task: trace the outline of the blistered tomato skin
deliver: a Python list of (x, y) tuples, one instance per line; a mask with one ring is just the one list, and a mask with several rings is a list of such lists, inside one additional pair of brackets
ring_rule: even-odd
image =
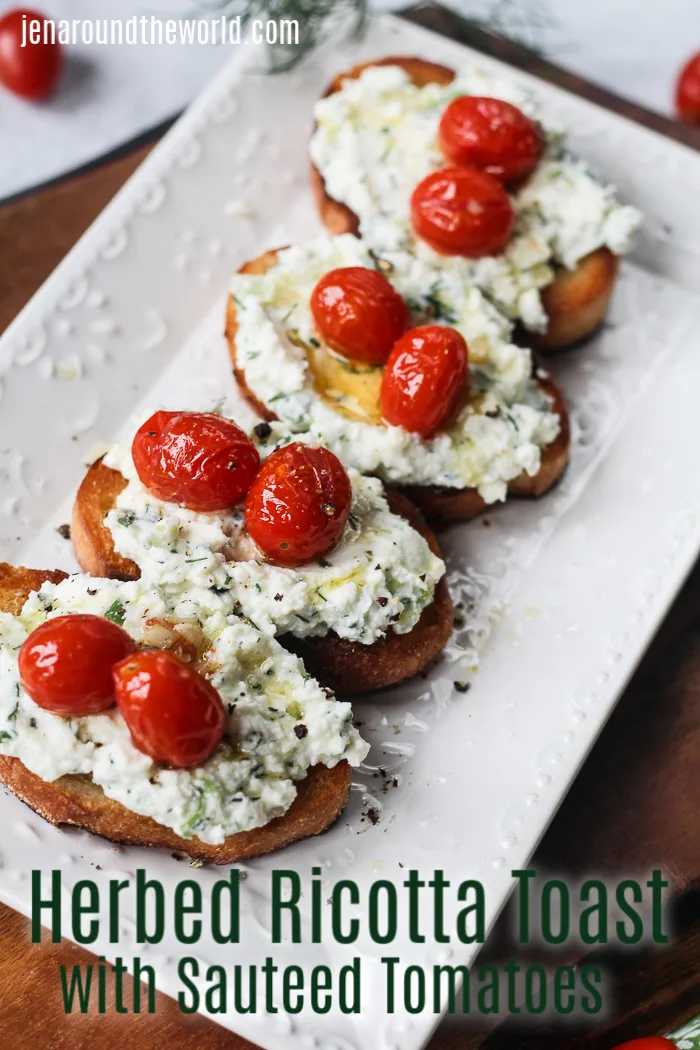
[(499, 254), (507, 245), (515, 225), (515, 216), (509, 197), (501, 184), (491, 176), (474, 168), (462, 167), (446, 167), (431, 173), (418, 184), (411, 197), (411, 216), (414, 231), (436, 251), (443, 254), (477, 258)]
[(245, 506), (245, 519), (247, 530), (259, 548), (269, 560), (281, 565), (296, 566), (330, 551), (338, 541), (348, 519), (352, 497), (352, 489), (348, 474), (338, 458), (327, 449), (293, 443), (274, 452), (264, 463), (248, 493)]
[(681, 119), (687, 123), (700, 125), (700, 52), (697, 52), (684, 66), (677, 80), (675, 96), (676, 111)]
[(206, 512), (226, 509), (241, 501), (248, 489), (260, 464), (259, 454), (247, 435), (233, 422), (213, 413), (158, 411), (145, 422), (135, 436), (132, 446), (133, 461), (141, 483), (158, 499), (180, 505), (195, 511)]
[(453, 164), (471, 166), (487, 173), (504, 183), (520, 183), (532, 174), (542, 157), (543, 147), (542, 137), (536, 124), (515, 106), (502, 100), (476, 96), (459, 96), (446, 107), (439, 125), (438, 140), (443, 154)]
[[(57, 41), (44, 38), (46, 19), (44, 15), (30, 9), (19, 8), (7, 12), (0, 20), (0, 82), (8, 89), (22, 98), (34, 101), (44, 98), (53, 90), (61, 71), (63, 63), (63, 49)], [(35, 23), (39, 23), (39, 41), (31, 40), (37, 29)]]
[(186, 768), (203, 763), (218, 748), (225, 726), (225, 712), (220, 696), (208, 680), (171, 653), (154, 650), (142, 650), (121, 661), (113, 668), (114, 689), (117, 704), (130, 732), (135, 747), (155, 760), (176, 768)]
[(313, 290), (310, 301), (311, 312), (320, 335), (328, 346), (345, 357), (373, 365), (379, 365), (385, 362), (395, 341), (405, 332), (410, 323), (410, 313), (406, 304), (384, 275), (374, 270), (363, 267), (347, 267), (333, 270), (323, 276)]
[(388, 424), (428, 437), (450, 421), (467, 389), (468, 373), (468, 347), (460, 333), (449, 327), (437, 325), (427, 325), (412, 329), (397, 342), (384, 370), (380, 395), (382, 414)]
[(73, 614), (55, 617), (38, 626), (23, 643), (19, 655), (19, 671), (21, 684), (33, 701), (42, 708), (64, 717), (79, 717), (97, 713), (115, 705), (112, 666), (134, 650), (134, 642), (122, 628), (103, 617), (87, 614)]

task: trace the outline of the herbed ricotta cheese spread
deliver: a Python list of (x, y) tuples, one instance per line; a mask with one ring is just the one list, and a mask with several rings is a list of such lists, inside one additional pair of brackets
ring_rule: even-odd
[[(511, 323), (456, 269), (437, 271), (421, 258), (404, 252), (394, 252), (389, 262), (351, 234), (333, 237), (325, 233), (312, 242), (280, 251), (277, 264), (264, 274), (235, 274), (231, 286), (237, 309), (236, 362), (253, 394), (277, 415), (295, 439), (324, 444), (348, 465), (364, 473), (376, 474), (388, 483), (476, 488), (487, 503), (505, 498), (508, 482), (523, 472), (534, 476), (540, 467), (541, 449), (551, 443), (559, 431), (559, 417), (551, 411), (550, 401), (533, 378), (531, 352), (511, 343)], [(309, 355), (323, 345), (309, 309), (309, 297), (320, 276), (337, 267), (377, 265), (407, 301), (415, 323), (447, 323), (465, 337), (469, 350), (470, 397), (448, 428), (427, 440), (401, 428), (353, 417), (353, 404), (330, 401), (316, 390)], [(337, 366), (352, 373), (356, 364), (335, 355)]]
[[(310, 147), (312, 160), (324, 179), (329, 196), (349, 207), (359, 220), (359, 232), (369, 245), (390, 258), (395, 250), (410, 250), (439, 268), (454, 269), (484, 290), (505, 313), (534, 330), (545, 328), (546, 318), (538, 291), (554, 279), (553, 263), (571, 268), (587, 254), (605, 245), (617, 255), (627, 252), (642, 216), (636, 208), (619, 204), (614, 187), (601, 182), (585, 163), (565, 150), (562, 131), (550, 126), (542, 127), (538, 102), (533, 93), (515, 82), (470, 66), (459, 71), (451, 84), (416, 87), (400, 66), (367, 67), (358, 79), (345, 79), (341, 89), (316, 104), (315, 114), (317, 125)], [(410, 219), (410, 198), (414, 188), (427, 174), (446, 163), (436, 141), (438, 123), (447, 104), (459, 95), (481, 95), (509, 101), (541, 125), (546, 145), (544, 158), (526, 185), (511, 196), (516, 216), (516, 230), (504, 254), (476, 260), (438, 255), (413, 234)]]
[[(242, 613), (256, 627), (269, 634), (291, 633), (299, 637), (325, 635), (331, 630), (343, 638), (369, 645), (391, 629), (398, 633), (410, 632), (433, 599), (436, 585), (446, 570), (443, 562), (433, 554), (425, 539), (404, 519), (390, 512), (381, 482), (349, 469), (353, 495), (348, 523), (337, 546), (325, 556), (294, 569), (265, 562), (246, 532), (241, 508), (226, 512), (200, 513), (157, 500), (142, 484), (135, 471), (129, 443), (114, 446), (105, 458), (106, 465), (121, 472), (129, 481), (105, 520), (118, 552), (138, 564), (143, 580), (164, 590), (178, 617), (190, 617), (192, 603), (207, 611)], [(262, 457), (280, 443), (280, 427), (273, 428), (266, 443), (260, 442)]]
[[(166, 595), (142, 581), (124, 583), (76, 574), (57, 584), (47, 583), (30, 595), (19, 616), (0, 612), (0, 753), (19, 758), (26, 767), (47, 782), (68, 774), (90, 775), (106, 795), (134, 811), (173, 829), (179, 836), (216, 844), (235, 833), (261, 826), (287, 811), (296, 796), (296, 784), (315, 763), (332, 767), (343, 758), (357, 766), (369, 750), (352, 723), (350, 704), (335, 700), (306, 673), (300, 660), (241, 618), (191, 607), (189, 619), (179, 622)], [(63, 718), (38, 707), (20, 686), (17, 661), (19, 648), (32, 630), (51, 616), (77, 612), (106, 616), (121, 624), (136, 641), (164, 648), (174, 638), (205, 653), (201, 668), (221, 695), (227, 715), (224, 740), (203, 765), (188, 770), (164, 768), (133, 746), (125, 721), (116, 707), (95, 716)]]

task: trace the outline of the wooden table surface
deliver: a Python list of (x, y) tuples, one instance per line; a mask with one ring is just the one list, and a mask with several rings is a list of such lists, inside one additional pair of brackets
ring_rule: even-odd
[[(700, 567), (696, 567), (532, 861), (540, 869), (573, 876), (584, 873), (636, 874), (661, 866), (675, 879), (676, 940), (667, 949), (605, 956), (616, 1003), (607, 1021), (583, 1026), (541, 1024), (514, 1027), (509, 1021), (495, 1027), (467, 1019), (443, 1021), (430, 1044), (430, 1050), (531, 1050), (568, 1046), (603, 1050), (623, 1038), (666, 1031), (700, 1011), (700, 839), (697, 814), (697, 755), (700, 744)], [(21, 1050), (97, 1050), (118, 1045), (124, 1050), (245, 1050), (252, 1045), (203, 1018), (182, 1016), (173, 1001), (160, 994), (156, 1015), (89, 1014), (70, 1018), (63, 1014), (59, 990), (59, 965), (89, 962), (90, 954), (70, 943), (30, 945), (26, 919), (0, 904), (0, 1046)], [(0, 208), (0, 332), (4, 329), (152, 147), (149, 143)], [(410, 16), (700, 149), (700, 129), (685, 128), (645, 111), (548, 64), (524, 49), (475, 31), (447, 12), (429, 6)], [(506, 912), (485, 947), (484, 954), (495, 960), (511, 955)]]

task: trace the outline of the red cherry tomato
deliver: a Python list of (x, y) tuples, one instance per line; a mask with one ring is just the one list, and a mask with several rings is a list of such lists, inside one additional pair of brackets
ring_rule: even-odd
[(132, 455), (137, 473), (144, 486), (159, 499), (181, 505), (196, 511), (215, 511), (230, 507), (240, 501), (247, 491), (260, 464), (259, 454), (247, 435), (233, 422), (213, 413), (159, 411), (144, 423), (133, 440)]
[(126, 632), (116, 624), (100, 616), (85, 614), (73, 614), (54, 617), (38, 626), (23, 643), (19, 653), (19, 674), (23, 688), (39, 707), (65, 717), (78, 717), (103, 711), (115, 703), (112, 666), (134, 650), (134, 642)]
[(297, 565), (329, 551), (339, 539), (348, 518), (352, 496), (352, 491), (348, 474), (338, 458), (330, 450), (293, 443), (274, 452), (264, 463), (249, 491), (245, 506), (245, 521), (249, 534), (269, 559), (281, 565)]
[(692, 56), (681, 71), (676, 84), (675, 101), (677, 113), (682, 120), (692, 124), (700, 124), (700, 51)]
[(443, 153), (450, 162), (457, 165), (467, 165), (484, 171), (500, 181), (507, 183), (524, 180), (532, 173), (541, 159), (543, 148), (542, 138), (537, 125), (515, 106), (498, 99), (474, 96), (460, 96), (452, 101), (445, 109), (439, 125), (438, 140)]
[(416, 234), (427, 242), (438, 253), (475, 258), (499, 254), (506, 246), (513, 230), (515, 218), (510, 200), (502, 185), (490, 175), (472, 168), (445, 167), (432, 173), (422, 180), (414, 190), (411, 200), (412, 223)]
[(410, 323), (409, 308), (384, 275), (372, 269), (361, 267), (348, 267), (333, 270), (323, 276), (316, 285), (311, 295), (310, 304), (315, 323), (323, 339), (330, 347), (346, 357), (370, 364), (379, 365), (385, 362), (395, 341), (405, 332)]
[(404, 335), (394, 346), (383, 374), (380, 398), (383, 416), (388, 423), (427, 437), (451, 418), (466, 387), (468, 367), (468, 347), (461, 334), (452, 328), (436, 325), (427, 325), (415, 328)]
[(653, 1036), (651, 1037), (645, 1037), (626, 1042), (615, 1047), (613, 1050), (677, 1050), (675, 1042), (662, 1037)]
[(118, 707), (129, 729), (134, 746), (155, 760), (174, 767), (187, 767), (203, 763), (220, 744), (225, 725), (225, 712), (220, 696), (208, 680), (171, 653), (154, 650), (142, 650), (121, 661), (113, 668), (114, 688)]
[[(47, 20), (43, 15), (33, 10), (21, 8), (9, 11), (0, 20), (0, 82), (11, 91), (24, 98), (32, 100), (42, 99), (50, 93), (58, 78), (63, 62), (63, 52), (59, 43), (45, 38), (45, 27)], [(39, 30), (39, 42), (32, 42), (32, 35), (37, 33), (36, 22), (40, 23)]]

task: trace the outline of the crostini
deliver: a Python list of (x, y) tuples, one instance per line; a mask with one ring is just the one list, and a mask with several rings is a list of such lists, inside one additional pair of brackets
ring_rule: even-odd
[(350, 705), (337, 700), (309, 676), (299, 659), (243, 619), (218, 615), (177, 619), (165, 595), (139, 581), (129, 583), (0, 565), (0, 778), (9, 789), (52, 824), (72, 824), (120, 843), (165, 847), (205, 861), (227, 864), (275, 850), (303, 837), (320, 833), (338, 817), (348, 798), (351, 766), (361, 763), (369, 749), (352, 723)]
[[(131, 443), (118, 444), (88, 470), (75, 499), (71, 533), (77, 560), (85, 572), (125, 580), (140, 579), (163, 590), (179, 614), (186, 614), (193, 597), (207, 614), (236, 613), (303, 656), (312, 675), (341, 693), (355, 693), (393, 685), (418, 673), (443, 650), (452, 632), (453, 610), (437, 541), (413, 506), (398, 493), (385, 492), (380, 481), (343, 468), (333, 453), (281, 439), (282, 428), (264, 423), (256, 428), (250, 440), (230, 421), (201, 413), (160, 413), (142, 426)], [(208, 493), (219, 493), (221, 484), (245, 469), (244, 456), (252, 453), (261, 466), (250, 465), (250, 477), (240, 479), (240, 489), (224, 492), (216, 508), (209, 502), (206, 510), (183, 489), (163, 491), (139, 453), (139, 441), (149, 440), (162, 449), (165, 431), (184, 420), (179, 432), (195, 427), (198, 419), (219, 430), (230, 429), (238, 444), (226, 454), (237, 468), (212, 481)], [(210, 467), (201, 434), (187, 447), (188, 464), (198, 463), (200, 480)], [(293, 526), (282, 535), (279, 522), (269, 522), (273, 503)]]
[[(415, 256), (393, 252), (393, 261), (386, 260), (353, 235), (322, 236), (305, 245), (269, 252), (242, 267), (232, 280), (225, 330), (236, 378), (243, 394), (264, 420), (279, 420), (290, 436), (324, 444), (349, 465), (401, 489), (429, 519), (446, 522), (466, 520), (508, 495), (541, 496), (559, 479), (569, 459), (570, 434), (566, 403), (548, 371), (534, 362), (529, 351), (511, 343), (511, 323), (453, 269), (438, 273)], [(402, 338), (387, 355), (388, 345), (399, 332), (407, 339), (427, 328), (433, 337), (453, 333), (466, 343), (467, 370), (453, 393), (446, 379), (433, 373), (435, 402), (448, 416), (429, 425), (427, 437), (422, 424), (387, 425), (386, 374)], [(321, 288), (332, 311), (354, 319), (358, 344), (343, 354), (331, 331), (321, 332), (323, 304), (311, 302)], [(355, 299), (343, 298), (342, 279), (348, 272), (355, 283), (360, 278), (372, 287), (350, 290)], [(398, 376), (396, 360), (394, 374), (409, 392), (425, 378), (419, 374)], [(366, 355), (379, 352), (371, 363)]]
[(315, 109), (316, 126), (310, 143), (312, 183), (322, 221), (333, 234), (355, 233), (389, 260), (395, 250), (414, 252), (438, 267), (456, 268), (465, 278), (481, 287), (503, 312), (533, 334), (528, 344), (546, 352), (574, 345), (596, 329), (605, 316), (616, 281), (620, 256), (628, 251), (642, 216), (635, 208), (619, 204), (613, 188), (598, 180), (585, 163), (567, 152), (561, 130), (542, 123), (535, 93), (517, 81), (470, 66), (457, 72), (417, 58), (391, 57), (358, 66), (336, 77)]

